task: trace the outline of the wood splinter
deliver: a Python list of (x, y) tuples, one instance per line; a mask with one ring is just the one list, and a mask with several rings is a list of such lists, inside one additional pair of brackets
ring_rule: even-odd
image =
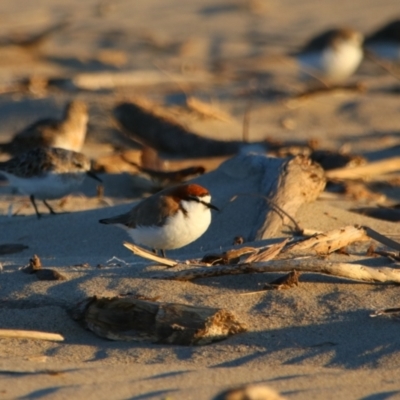
[(0, 338), (7, 338), (30, 339), (42, 340), (55, 341), (64, 341), (64, 337), (59, 334), (37, 331), (19, 330), (7, 329), (0, 329)]

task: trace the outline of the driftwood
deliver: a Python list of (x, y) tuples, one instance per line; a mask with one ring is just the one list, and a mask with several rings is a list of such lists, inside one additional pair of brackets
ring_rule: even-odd
[[(362, 265), (346, 263), (330, 262), (319, 259), (311, 258), (312, 255), (324, 255), (329, 254), (345, 246), (360, 240), (365, 240), (370, 237), (387, 245), (390, 244), (394, 246), (399, 244), (389, 239), (368, 227), (355, 227), (351, 226), (317, 235), (308, 239), (284, 246), (286, 241), (280, 244), (271, 246), (275, 251), (271, 252), (271, 257), (254, 263), (255, 255), (251, 255), (241, 263), (236, 265), (193, 268), (156, 277), (157, 278), (184, 281), (219, 276), (252, 273), (277, 272), (292, 272), (290, 271), (321, 273), (369, 283), (400, 283), (400, 270), (389, 268), (369, 268)], [(272, 259), (279, 256), (279, 260)], [(304, 257), (294, 258), (300, 255)]]
[(325, 189), (325, 181), (324, 172), (318, 164), (311, 162), (308, 158), (299, 156), (282, 165), (281, 169), (275, 172), (278, 176), (271, 176), (270, 180), (277, 179), (277, 186), (269, 193), (268, 200), (269, 209), (264, 220), (254, 239), (264, 239), (269, 238), (281, 229), (283, 226), (293, 224), (293, 218), (302, 204), (315, 201), (320, 193)]
[(224, 141), (202, 137), (193, 132), (189, 131), (185, 128), (177, 121), (169, 117), (151, 111), (137, 104), (131, 103), (123, 103), (114, 108), (114, 116), (127, 134), (132, 136), (133, 139), (138, 141), (159, 151), (168, 153), (179, 156), (190, 157), (207, 157), (229, 155), (237, 154), (245, 144), (240, 141)]
[(340, 168), (331, 170), (326, 172), (327, 178), (332, 180), (369, 178), (375, 176), (396, 171), (400, 171), (400, 157), (395, 157), (388, 159), (369, 163), (365, 165), (361, 165), (356, 167), (350, 168)]
[(273, 260), (266, 262), (247, 264), (241, 264), (231, 267), (224, 266), (196, 268), (172, 273), (168, 275), (157, 276), (157, 278), (182, 281), (187, 281), (196, 279), (237, 274), (275, 272), (289, 272), (295, 269), (297, 272), (308, 272), (325, 274), (368, 283), (373, 283), (400, 284), (400, 270), (386, 267), (380, 268), (372, 268), (359, 264), (355, 264), (335, 262), (329, 262), (323, 259), (307, 258), (301, 258), (299, 259), (293, 259)]
[(73, 77), (68, 83), (74, 87), (86, 90), (96, 90), (113, 89), (118, 87), (135, 86), (144, 86), (171, 85), (175, 86), (180, 85), (201, 85), (210, 81), (210, 76), (206, 73), (200, 73), (192, 75), (172, 74), (167, 74), (158, 70), (133, 70), (135, 71), (111, 72), (102, 72), (80, 73)]
[(261, 384), (249, 384), (238, 387), (229, 389), (219, 394), (211, 400), (282, 400), (286, 399), (273, 389), (265, 385)]
[(288, 245), (282, 252), (285, 255), (290, 254), (291, 256), (310, 255), (324, 255), (329, 254), (357, 241), (362, 241), (368, 239), (367, 233), (364, 227), (354, 226), (349, 226), (323, 233), (319, 233), (307, 239), (296, 242)]
[(0, 338), (7, 338), (30, 339), (42, 340), (55, 341), (63, 341), (64, 337), (59, 334), (35, 331), (19, 330), (5, 329), (0, 329)]
[(129, 297), (102, 298), (92, 297), (80, 304), (74, 314), (74, 318), (83, 321), (85, 327), (92, 331), (98, 336), (112, 340), (139, 341), (147, 340), (158, 343), (182, 345), (203, 345), (222, 340), (232, 335), (246, 331), (246, 326), (237, 320), (233, 314), (226, 310), (207, 307), (202, 307), (173, 303), (162, 303)]

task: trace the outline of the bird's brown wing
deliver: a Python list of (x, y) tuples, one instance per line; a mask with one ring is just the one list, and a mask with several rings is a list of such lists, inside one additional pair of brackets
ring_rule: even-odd
[(163, 194), (159, 194), (148, 198), (140, 203), (129, 212), (115, 217), (103, 220), (100, 222), (108, 224), (122, 224), (130, 228), (134, 228), (138, 226), (160, 226), (164, 224), (166, 219), (170, 216), (170, 212), (176, 213), (180, 207), (178, 202), (177, 202), (172, 198)]

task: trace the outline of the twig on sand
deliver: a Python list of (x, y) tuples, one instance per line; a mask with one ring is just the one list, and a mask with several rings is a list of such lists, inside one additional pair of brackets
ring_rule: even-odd
[(351, 168), (346, 167), (342, 168), (334, 169), (326, 172), (326, 177), (331, 180), (336, 179), (359, 179), (366, 178), (396, 171), (400, 171), (400, 157), (393, 157), (385, 160), (373, 162), (355, 167)]
[(64, 341), (64, 337), (62, 335), (53, 333), (44, 332), (36, 331), (20, 330), (4, 329), (0, 329), (0, 338), (7, 338), (30, 339), (42, 340), (55, 341)]
[(123, 242), (123, 245), (130, 250), (136, 255), (140, 257), (154, 261), (160, 264), (165, 265), (169, 267), (173, 267), (177, 265), (178, 264), (176, 261), (162, 257), (157, 256), (157, 255), (146, 250), (138, 246), (128, 242)]

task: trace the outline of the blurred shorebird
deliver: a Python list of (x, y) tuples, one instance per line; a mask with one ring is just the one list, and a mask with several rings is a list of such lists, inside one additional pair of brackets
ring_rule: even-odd
[(6, 177), (10, 185), (18, 189), (19, 192), (29, 196), (38, 218), (42, 217), (36, 206), (35, 199), (41, 199), (51, 213), (56, 214), (46, 200), (57, 199), (66, 196), (78, 188), (87, 174), (96, 180), (101, 181), (91, 170), (91, 162), (86, 156), (80, 153), (58, 148), (37, 148), (19, 155), (5, 162), (0, 162), (0, 173)]
[(79, 100), (74, 100), (69, 103), (66, 108), (62, 119), (58, 120), (49, 118), (39, 120), (25, 128), (14, 136), (10, 142), (0, 144), (0, 151), (14, 155), (22, 153), (37, 147), (47, 147), (62, 148), (68, 150), (79, 152), (83, 145), (86, 135), (88, 119), (88, 112), (87, 105), (83, 102)]
[(346, 79), (354, 73), (363, 59), (363, 35), (355, 30), (348, 28), (342, 28), (340, 29), (332, 29), (324, 32), (313, 38), (298, 52), (294, 54), (300, 64), (302, 71), (302, 75), (306, 74), (320, 80), (325, 83), (336, 83)]

